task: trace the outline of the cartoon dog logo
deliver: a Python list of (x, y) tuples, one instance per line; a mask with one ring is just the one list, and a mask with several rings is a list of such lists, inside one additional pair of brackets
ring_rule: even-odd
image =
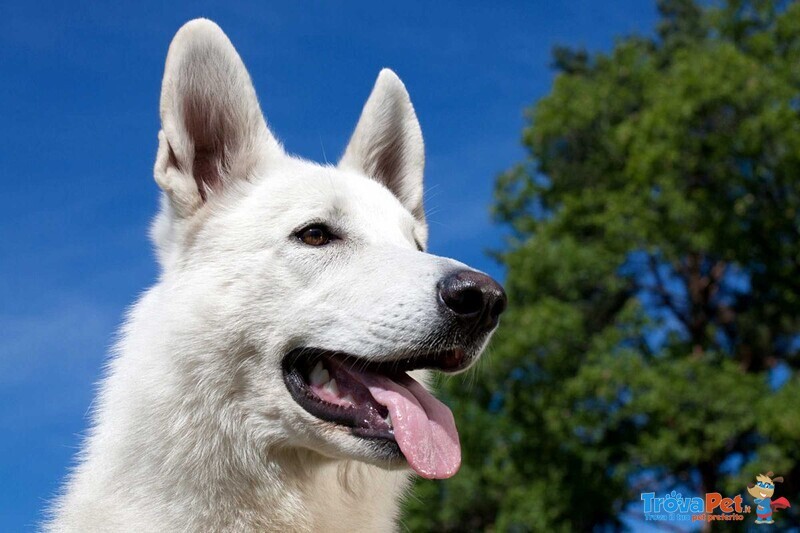
[(753, 497), (756, 504), (756, 524), (774, 524), (772, 516), (774, 510), (784, 509), (791, 507), (790, 503), (786, 498), (782, 497), (775, 500), (771, 499), (774, 493), (775, 483), (781, 483), (785, 480), (780, 476), (773, 478), (774, 473), (770, 471), (765, 475), (760, 473), (756, 478), (757, 482), (748, 484), (747, 492)]

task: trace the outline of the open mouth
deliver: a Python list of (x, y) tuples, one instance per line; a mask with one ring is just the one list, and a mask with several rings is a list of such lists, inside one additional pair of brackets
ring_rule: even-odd
[(420, 384), (408, 375), (408, 371), (421, 368), (430, 368), (445, 371), (454, 371), (464, 367), (465, 350), (458, 348), (385, 362), (372, 362), (347, 354), (315, 349), (304, 348), (291, 351), (283, 360), (284, 381), (294, 400), (309, 413), (321, 419), (338, 425), (360, 438), (369, 440), (380, 447), (386, 455), (405, 458), (410, 466), (421, 476), (430, 479), (449, 478), (457, 472), (461, 461), (460, 443), (451, 411)]

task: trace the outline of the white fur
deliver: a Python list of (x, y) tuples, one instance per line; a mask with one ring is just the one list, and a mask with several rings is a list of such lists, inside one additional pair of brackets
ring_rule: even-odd
[[(225, 34), (210, 20), (194, 20), (180, 29), (168, 51), (161, 101), (162, 126), (154, 177), (165, 194), (152, 232), (162, 270), (159, 281), (132, 307), (96, 401), (92, 429), (45, 529), (60, 532), (129, 531), (383, 531), (394, 529), (400, 499), (409, 482), (408, 471), (381, 464), (361, 440), (307, 413), (290, 396), (282, 380), (280, 358), (295, 346), (316, 346), (383, 360), (418, 344), (437, 309), (433, 296), (438, 278), (463, 264), (417, 251), (428, 237), (422, 209), (423, 140), (405, 87), (391, 71), (382, 71), (339, 167), (323, 166), (286, 155), (267, 127), (246, 69)], [(343, 240), (326, 247), (305, 246), (292, 235), (312, 221), (324, 221), (336, 228)], [(209, 182), (198, 184), (201, 163)]]

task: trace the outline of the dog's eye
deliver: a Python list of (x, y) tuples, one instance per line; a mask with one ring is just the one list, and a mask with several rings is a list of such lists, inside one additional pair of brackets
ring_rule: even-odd
[(327, 244), (335, 238), (325, 226), (319, 225), (312, 225), (301, 230), (297, 233), (297, 237), (305, 244), (312, 246), (322, 246)]

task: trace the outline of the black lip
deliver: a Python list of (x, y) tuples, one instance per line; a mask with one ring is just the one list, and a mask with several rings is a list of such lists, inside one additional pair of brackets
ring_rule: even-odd
[(306, 378), (319, 359), (331, 359), (354, 368), (399, 379), (408, 371), (423, 368), (434, 369), (447, 372), (462, 369), (468, 362), (464, 350), (459, 348), (441, 351), (428, 352), (383, 362), (375, 362), (344, 353), (312, 348), (298, 348), (289, 352), (282, 361), (283, 377), (287, 388), (294, 400), (308, 412), (319, 419), (346, 427), (353, 435), (372, 442), (377, 454), (389, 458), (402, 456), (392, 429), (383, 419), (389, 414), (387, 408), (375, 401), (366, 389), (357, 397), (358, 405), (351, 407), (345, 407), (326, 402), (311, 391)]
[(306, 364), (311, 365), (321, 358), (331, 358), (353, 367), (374, 373), (388, 376), (399, 375), (409, 371), (420, 369), (430, 369), (445, 372), (456, 372), (465, 368), (471, 361), (466, 349), (459, 347), (454, 347), (449, 349), (435, 350), (416, 350), (411, 355), (396, 358), (385, 361), (371, 361), (364, 358), (347, 353), (314, 348), (297, 348), (289, 352), (283, 359), (284, 371), (287, 366), (297, 365), (305, 361)]
[(388, 425), (379, 423), (388, 413), (386, 407), (379, 404), (367, 394), (368, 398), (364, 397), (364, 405), (350, 408), (340, 406), (323, 401), (312, 392), (306, 378), (314, 364), (321, 358), (325, 356), (325, 352), (304, 350), (291, 351), (283, 360), (283, 373), (286, 386), (295, 401), (311, 414), (323, 420), (352, 428), (358, 428), (376, 430), (381, 429), (385, 432), (375, 432), (374, 437), (393, 438)]

